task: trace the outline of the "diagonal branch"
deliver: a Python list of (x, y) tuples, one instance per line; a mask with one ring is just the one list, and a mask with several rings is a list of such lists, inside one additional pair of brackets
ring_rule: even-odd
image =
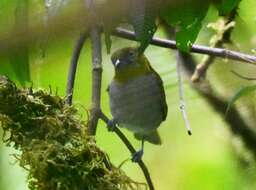
[[(234, 60), (255, 65), (256, 65), (256, 56), (246, 54), (226, 49), (220, 48), (213, 48), (205, 46), (199, 45), (193, 45), (191, 48), (191, 52), (193, 53), (206, 54), (213, 56), (215, 56)], [(176, 44), (176, 42), (172, 40), (168, 40), (155, 37), (151, 40), (151, 44), (156, 46), (173, 49), (177, 49)], [(121, 28), (117, 28), (113, 31), (112, 35), (122, 38), (136, 41), (136, 38), (134, 32)]]
[[(135, 148), (133, 147), (129, 141), (121, 131), (116, 127), (114, 127), (113, 131), (115, 132), (118, 137), (119, 137), (129, 150), (132, 155), (134, 155), (136, 152)], [(155, 189), (152, 182), (149, 171), (148, 170), (146, 166), (142, 160), (140, 159), (138, 162), (138, 164), (142, 171), (148, 184), (149, 188), (149, 190), (153, 190)], [(106, 115), (102, 112), (100, 113), (100, 117), (107, 125), (110, 121)]]

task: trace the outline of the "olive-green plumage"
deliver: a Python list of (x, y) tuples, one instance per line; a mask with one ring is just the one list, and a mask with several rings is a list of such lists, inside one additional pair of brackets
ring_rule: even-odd
[(142, 54), (139, 55), (137, 49), (128, 47), (130, 48), (124, 48), (117, 51), (113, 54), (111, 58), (115, 68), (115, 74), (113, 79), (108, 88), (110, 99), (110, 104), (111, 112), (115, 121), (120, 127), (124, 127), (132, 131), (137, 139), (144, 139), (155, 144), (161, 144), (160, 138), (157, 132), (157, 128), (159, 127), (161, 122), (165, 120), (167, 115), (167, 107), (163, 85), (163, 83), (160, 77), (152, 67), (146, 57)]

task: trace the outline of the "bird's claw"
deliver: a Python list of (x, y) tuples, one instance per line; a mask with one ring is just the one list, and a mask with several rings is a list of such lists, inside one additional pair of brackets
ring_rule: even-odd
[(141, 149), (132, 155), (132, 160), (131, 158), (132, 162), (139, 162), (142, 158), (144, 152), (143, 149)]
[(114, 119), (110, 120), (109, 120), (107, 124), (108, 128), (108, 131), (112, 131), (110, 132), (114, 131), (115, 128), (117, 123)]

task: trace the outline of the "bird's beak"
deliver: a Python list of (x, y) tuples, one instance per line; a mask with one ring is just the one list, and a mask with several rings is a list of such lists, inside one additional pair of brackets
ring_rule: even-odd
[(118, 67), (120, 63), (121, 63), (119, 59), (118, 58), (114, 64), (116, 68)]

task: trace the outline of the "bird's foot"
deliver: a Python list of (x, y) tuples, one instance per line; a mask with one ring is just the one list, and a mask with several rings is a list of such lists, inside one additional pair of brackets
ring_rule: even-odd
[(132, 155), (132, 160), (131, 158), (132, 162), (136, 162), (136, 163), (140, 161), (142, 158), (144, 152), (143, 149), (141, 149)]
[(113, 132), (116, 127), (117, 123), (115, 120), (116, 119), (111, 119), (113, 120), (109, 120), (107, 124), (108, 130), (108, 131)]

